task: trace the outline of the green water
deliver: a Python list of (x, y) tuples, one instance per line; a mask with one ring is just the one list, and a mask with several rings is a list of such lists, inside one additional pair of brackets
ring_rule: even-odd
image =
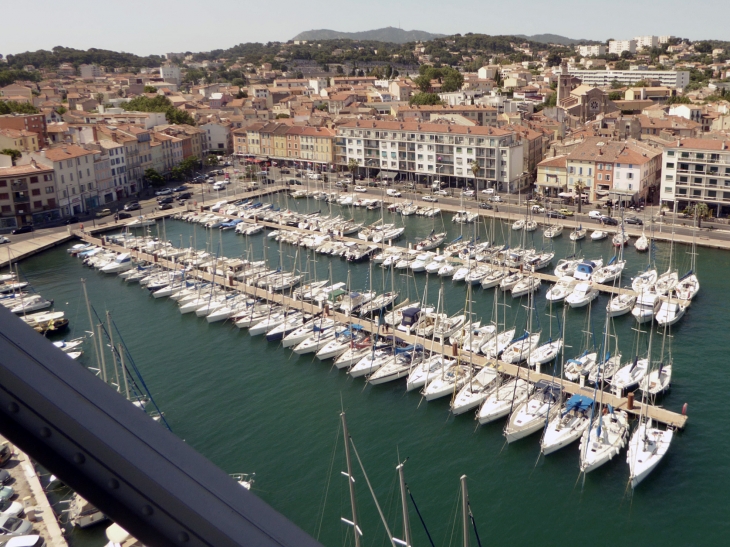
[[(350, 515), (339, 421), (341, 404), (346, 409), (350, 431), (394, 535), (402, 537), (395, 465), (407, 456), (406, 479), (437, 546), (460, 542), (457, 504), (460, 475), (467, 474), (471, 504), (483, 545), (573, 545), (580, 541), (630, 541), (644, 545), (719, 545), (728, 532), (728, 482), (724, 400), (730, 386), (725, 369), (726, 334), (729, 328), (726, 272), (730, 271), (730, 254), (700, 248), (697, 267), (703, 288), (684, 318), (673, 329), (668, 341), (674, 362), (672, 390), (661, 403), (676, 412), (688, 401), (690, 421), (658, 468), (631, 494), (625, 452), (578, 483), (578, 444), (539, 460), (539, 435), (505, 446), (501, 422), (478, 428), (471, 413), (454, 418), (448, 411), (448, 397), (428, 404), (415, 392), (405, 393), (405, 381), (366, 387), (362, 379), (354, 379), (311, 356), (300, 356), (228, 324), (211, 324), (193, 315), (180, 316), (174, 301), (151, 299), (146, 290), (86, 268), (58, 248), (21, 263), (21, 271), (44, 296), (54, 299), (72, 322), (68, 339), (89, 329), (79, 279), (85, 277), (91, 302), (98, 311), (110, 310), (142, 374), (175, 433), (228, 472), (256, 472), (255, 493), (328, 547), (353, 543), (339, 517)], [(259, 259), (267, 242), (269, 260), (307, 264), (307, 253), (285, 244), (280, 246), (260, 235), (246, 239), (231, 232), (208, 231), (198, 225), (167, 221), (164, 234), (176, 244), (193, 242), (231, 257), (247, 252)], [(336, 281), (350, 279), (353, 289), (381, 288), (389, 279), (378, 266), (349, 265), (341, 259), (317, 256), (315, 266), (320, 278), (331, 274)], [(592, 330), (600, 344), (608, 296), (602, 295), (593, 302), (592, 323), (587, 325), (587, 310), (566, 310), (567, 358), (582, 351), (585, 330)], [(383, 529), (359, 468), (355, 473), (364, 545), (387, 545)], [(403, 245), (435, 229), (446, 229), (452, 239), (463, 228), (445, 220), (409, 216)], [(630, 315), (611, 322), (625, 360), (636, 351), (635, 323)], [(473, 293), (473, 313), (487, 322), (492, 317), (494, 290), (477, 289)], [(465, 307), (466, 287), (446, 281), (443, 285), (447, 312), (454, 313)], [(525, 326), (525, 300), (506, 298), (507, 325)], [(394, 279), (403, 294), (422, 296), (427, 275), (417, 273), (415, 282), (401, 275)], [(614, 253), (609, 241), (582, 243), (585, 257), (609, 259)], [(103, 545), (103, 529), (72, 533), (72, 545)], [(625, 280), (646, 267), (647, 256), (628, 248)], [(542, 287), (535, 302), (544, 339), (551, 325)], [(429, 545), (414, 509), (410, 508), (414, 545)], [(675, 247), (674, 258), (681, 275), (689, 267), (688, 247)], [(556, 259), (572, 253), (567, 231), (555, 243)], [(658, 269), (667, 268), (670, 246), (657, 244)], [(507, 224), (496, 223), (494, 240), (516, 237)], [(428, 284), (428, 300), (435, 304), (441, 284), (433, 275)], [(372, 222), (380, 214), (356, 209), (357, 218)], [(300, 210), (326, 207), (325, 203), (297, 201)], [(80, 362), (93, 367), (90, 349)], [(553, 337), (557, 337), (557, 322), (552, 318)], [(472, 227), (464, 226), (464, 236), (470, 238)], [(662, 338), (656, 335), (654, 348), (658, 350)], [(543, 246), (537, 232), (534, 246)], [(552, 314), (563, 316), (561, 305)]]

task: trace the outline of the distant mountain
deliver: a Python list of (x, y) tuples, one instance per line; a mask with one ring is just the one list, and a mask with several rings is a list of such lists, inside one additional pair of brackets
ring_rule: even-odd
[(311, 30), (303, 32), (294, 37), (293, 40), (305, 40), (310, 41), (340, 39), (347, 39), (369, 41), (377, 41), (393, 43), (405, 43), (415, 41), (425, 41), (430, 40), (444, 36), (443, 34), (435, 34), (418, 30), (412, 30), (408, 31), (393, 27), (388, 27), (379, 29), (359, 32), (341, 32), (327, 29)]
[(514, 36), (535, 42), (548, 44), (549, 43), (558, 44), (567, 46), (574, 45), (581, 43), (590, 43), (595, 41), (584, 39), (573, 39), (558, 35), (552, 34), (539, 34), (531, 36), (521, 35), (516, 35)]

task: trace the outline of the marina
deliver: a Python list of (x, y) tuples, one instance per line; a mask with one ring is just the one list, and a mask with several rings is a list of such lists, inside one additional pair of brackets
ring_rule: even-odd
[[(423, 416), (419, 418), (414, 416), (416, 422), (430, 416), (430, 418), (426, 418), (426, 422), (430, 422), (434, 425), (434, 418), (438, 422), (444, 422), (433, 414), (439, 414), (444, 418), (444, 405), (440, 402), (432, 402), (420, 401), (417, 392), (406, 394), (402, 384), (395, 382), (381, 386), (365, 384), (356, 380), (349, 380), (345, 374), (333, 368), (328, 374), (326, 365), (323, 370), (324, 374), (333, 376), (329, 386), (333, 389), (339, 389), (341, 395), (343, 389), (349, 394), (346, 398), (348, 405), (361, 406), (363, 412), (367, 408), (367, 414), (372, 414), (375, 410), (372, 406), (377, 398), (379, 404), (385, 403), (387, 407), (394, 405), (401, 407), (407, 400), (414, 403), (410, 411), (404, 413), (405, 409), (401, 409), (397, 414), (404, 415), (414, 412), (413, 408)], [(277, 255), (281, 246), (266, 237), (266, 231), (262, 234), (243, 237), (232, 232), (227, 232), (216, 229), (204, 229), (190, 224), (173, 221), (166, 221), (164, 228), (157, 226), (148, 228), (155, 233), (166, 234), (168, 240), (173, 241), (177, 238), (186, 241), (192, 237), (191, 230), (198, 233), (198, 244), (199, 248), (213, 249), (219, 238), (222, 246), (221, 256), (235, 257), (239, 256), (243, 257), (255, 246), (253, 253), (256, 258), (260, 258), (262, 247), (268, 244), (270, 260), (278, 260), (283, 256), (287, 263), (283, 267), (290, 269), (296, 262), (292, 255), (297, 252), (295, 246), (285, 244), (283, 248), (286, 249), (279, 258), (271, 258)], [(641, 414), (643, 408), (657, 422), (668, 424), (680, 429), (685, 426), (686, 416), (681, 410), (682, 404), (690, 399), (690, 408), (693, 409), (690, 398), (681, 398), (688, 388), (681, 383), (677, 386), (672, 388), (672, 392), (663, 399), (660, 406), (650, 405), (642, 405), (639, 397), (634, 401), (631, 415)], [(372, 270), (372, 266), (351, 264), (343, 261), (326, 258), (320, 260), (325, 263), (319, 265), (320, 279), (328, 277), (323, 271), (322, 266), (327, 266), (334, 281), (345, 281), (349, 278), (352, 289), (363, 290), (368, 289), (369, 279), (381, 278), (380, 267), (370, 274), (367, 270)], [(447, 423), (449, 428), (460, 432), (459, 436), (465, 436), (461, 438), (454, 438), (454, 432), (450, 431), (447, 437), (458, 443), (467, 442), (471, 444), (468, 440), (474, 436), (481, 438), (482, 444), (485, 440), (485, 436), (492, 438), (488, 444), (493, 446), (502, 436), (491, 426), (484, 426), (488, 431), (472, 431), (474, 423), (466, 417), (449, 417)], [(600, 479), (596, 479), (592, 472), (584, 485), (587, 492), (599, 487), (612, 489), (615, 485), (611, 487), (601, 483), (608, 479), (613, 483), (619, 483), (623, 486), (628, 478), (627, 464), (624, 460), (625, 450), (615, 460), (603, 468), (600, 474)], [(230, 288), (250, 295), (281, 303), (293, 308), (298, 307), (310, 312), (318, 310), (312, 308), (313, 304), (304, 304), (300, 301), (291, 299), (277, 292), (272, 292), (259, 287), (253, 288), (237, 281), (227, 280), (226, 285)], [(572, 465), (568, 463), (569, 458), (562, 453), (566, 450), (559, 451), (560, 456), (549, 456), (539, 467), (550, 467), (550, 472), (541, 474), (541, 478), (534, 479), (540, 482), (545, 481), (552, 482), (552, 480), (565, 482), (567, 470), (562, 467), (569, 467), (573, 471), (577, 472), (577, 466), (574, 459)], [(683, 452), (687, 449), (678, 448), (684, 441), (686, 434), (678, 432), (667, 457), (667, 461), (663, 462), (652, 474), (652, 485), (656, 488), (661, 479), (654, 479), (655, 476), (666, 477), (668, 470), (660, 471), (668, 465), (671, 470), (676, 465), (682, 465), (678, 460), (684, 457), (674, 453), (678, 451)], [(545, 374), (545, 368), (539, 373), (532, 369), (528, 374), (528, 367), (519, 368), (515, 365), (503, 361), (498, 364), (497, 370), (508, 375), (519, 375), (524, 378), (529, 374), (530, 382), (547, 381), (561, 381), (549, 373)], [(172, 270), (180, 269), (179, 263), (166, 260), (148, 253), (144, 253), (134, 249), (126, 249), (105, 241), (105, 247), (122, 253), (127, 252), (136, 260), (144, 261), (161, 266), (165, 266)], [(435, 302), (441, 282), (433, 276), (425, 282), (426, 275), (420, 274), (411, 275), (412, 280), (407, 282), (414, 284), (417, 288), (411, 296), (412, 301), (418, 301), (426, 285), (428, 286), (429, 301)], [(528, 449), (522, 443), (535, 447), (537, 436), (531, 441), (521, 441), (508, 449), (504, 449), (505, 454), (498, 454), (502, 451), (495, 446), (495, 458), (501, 461), (500, 468), (505, 466), (516, 471), (513, 467), (513, 461), (506, 465), (505, 458), (516, 457), (520, 462), (524, 460), (523, 456)], [(453, 357), (453, 349), (450, 345), (442, 344), (437, 341), (425, 340), (411, 334), (398, 332), (398, 337), (410, 345), (421, 344), (431, 351)], [(463, 287), (449, 280), (445, 291), (448, 295), (448, 299), (451, 303), (448, 310), (449, 315), (453, 314), (460, 307), (465, 310), (466, 304), (466, 292)], [(226, 353), (221, 346), (223, 340), (219, 337), (230, 330), (224, 325), (222, 329), (218, 326), (208, 324), (205, 320), (197, 319), (193, 322), (202, 323), (203, 327), (193, 329), (197, 331), (203, 328), (209, 334), (200, 334), (208, 338), (214, 332), (221, 331), (204, 346), (210, 348), (210, 344), (215, 344), (218, 349), (213, 352), (222, 356), (224, 361)], [(268, 344), (260, 337), (250, 337), (246, 335), (245, 341), (247, 345), (252, 344), (256, 351), (269, 356), (268, 359), (279, 359), (283, 361), (281, 353), (287, 350), (277, 349), (275, 344)], [(565, 343), (574, 347), (565, 359), (577, 352), (577, 341), (575, 333), (583, 330), (578, 324), (585, 323), (586, 311), (567, 310), (569, 324), (573, 325), (572, 329), (571, 340)], [(488, 310), (492, 308), (493, 302), (486, 297), (487, 291), (483, 289), (474, 290), (476, 294), (472, 297), (475, 303), (475, 314), (483, 320), (488, 318), (490, 314)], [(485, 485), (476, 485), (473, 481), (478, 476), (483, 476), (483, 469), (475, 469), (470, 472), (470, 488), (471, 504), (477, 505), (476, 499), (483, 499)], [(507, 322), (512, 324), (523, 323), (526, 316), (523, 300), (515, 299), (510, 311), (511, 317)], [(703, 283), (703, 296), (692, 305), (692, 317), (684, 318), (680, 336), (684, 336), (686, 330), (696, 330), (689, 326), (699, 319), (694, 312), (695, 305), (704, 302), (704, 296), (707, 288), (704, 274), (700, 277)], [(578, 394), (588, 397), (594, 397), (594, 388), (587, 386), (581, 388), (581, 384), (565, 381), (562, 384), (566, 392)], [(429, 452), (434, 451), (441, 452), (428, 441), (436, 435), (440, 437), (446, 433), (443, 424), (432, 429), (430, 433), (424, 431), (422, 441), (428, 444), (421, 447)], [(603, 398), (604, 404), (611, 404), (616, 410), (628, 410), (628, 402), (626, 398), (616, 396), (609, 392), (605, 392)], [(239, 458), (232, 456), (225, 456), (226, 449), (222, 437), (218, 443), (222, 443), (219, 449), (222, 460), (236, 461), (236, 465), (223, 466), (233, 472), (239, 470), (243, 467)], [(462, 362), (468, 362), (478, 368), (488, 363), (488, 359), (478, 355), (467, 355), (462, 352), (459, 357)], [(620, 320), (622, 327), (620, 337), (629, 341), (633, 327), (633, 319), (629, 316)], [(425, 470), (422, 463), (417, 470), (408, 469), (410, 483), (420, 483), (421, 479), (413, 476), (425, 472), (428, 477), (436, 469)], [(375, 321), (359, 317), (355, 320), (364, 330), (369, 332), (378, 331), (378, 326)], [(543, 330), (547, 329), (545, 324), (550, 314), (545, 312), (545, 302), (543, 297), (548, 287), (536, 294), (541, 294), (537, 307), (541, 309), (543, 325)], [(358, 410), (354, 411), (355, 416), (348, 418), (351, 423), (352, 436), (359, 437), (358, 430), (363, 423), (358, 423)], [(432, 222), (421, 217), (414, 217), (414, 221), (409, 219), (406, 223), (419, 223), (418, 233), (424, 233), (424, 226)], [(332, 311), (330, 317), (335, 320), (346, 324), (352, 321), (350, 317), (336, 311)], [(533, 276), (545, 282), (554, 282), (557, 278), (549, 273), (538, 273)], [(112, 282), (114, 276), (104, 276), (93, 282), (99, 284), (99, 289)], [(207, 281), (217, 281), (212, 274), (196, 270), (194, 274)], [(292, 355), (289, 360), (303, 363), (311, 361), (311, 356), (305, 355), (301, 356)], [(256, 223), (263, 224), (267, 229), (282, 229), (281, 225), (257, 219)], [(405, 246), (416, 242), (408, 234), (409, 227), (407, 227), (405, 237), (398, 243)], [(595, 337), (601, 337), (599, 325), (604, 318), (600, 314), (595, 320)], [(430, 508), (430, 514), (435, 515), (438, 510), (438, 506), (443, 506), (443, 500), (439, 502), (428, 502), (435, 506)], [(459, 463), (459, 470), (463, 467), (468, 468), (472, 466), (462, 457), (454, 459)], [(261, 475), (261, 468), (256, 466), (255, 463), (250, 464), (246, 462), (245, 469), (255, 469), (259, 478)], [(154, 306), (159, 312), (160, 304), (168, 299), (151, 299), (144, 294), (146, 299), (155, 302)], [(444, 244), (453, 240), (455, 226), (447, 226), (450, 232)], [(91, 243), (100, 244), (101, 240), (85, 234), (78, 234), (86, 238)], [(562, 312), (562, 304), (560, 307), (554, 306), (552, 312), (553, 317), (559, 317)], [(64, 263), (71, 258), (63, 251), (59, 249), (51, 252), (57, 255), (66, 254), (63, 258)], [(606, 285), (605, 289), (601, 288), (602, 292), (619, 292), (619, 290), (610, 285)], [(382, 442), (374, 443), (389, 452), (395, 451), (392, 445), (386, 448)], [(65, 267), (77, 269), (79, 262), (74, 259)], [(181, 320), (190, 328), (189, 324), (194, 317), (182, 316)], [(131, 289), (123, 284), (117, 292), (127, 294)], [(558, 467), (554, 464), (548, 464), (548, 460), (557, 458), (560, 463)], [(638, 259), (632, 256), (632, 261), (636, 263), (640, 262), (645, 263), (645, 256)], [(409, 438), (410, 434), (405, 434), (401, 428), (401, 433), (396, 435), (400, 438)], [(560, 256), (567, 256), (567, 252), (562, 255), (557, 251), (553, 267)], [(169, 307), (167, 312), (160, 316), (159, 321), (168, 321), (162, 316), (170, 314)], [(353, 243), (357, 243), (355, 236), (348, 239), (342, 238)], [(577, 443), (573, 448), (567, 449), (574, 454), (578, 447)], [(306, 525), (296, 517), (292, 517), (298, 522), (306, 529)], [(388, 269), (381, 269), (385, 271), (382, 278), (387, 279)], [(557, 335), (558, 330), (555, 322), (552, 327)], [(627, 294), (631, 292), (631, 289), (626, 288), (622, 291)], [(136, 298), (139, 291), (132, 291), (132, 295)], [(693, 424), (695, 419), (695, 414), (690, 412)], [(484, 463), (484, 454), (477, 458)], [(671, 403), (668, 408), (663, 408), (666, 402)], [(701, 262), (697, 268), (703, 273)], [(474, 488), (482, 494), (474, 495)], [(381, 292), (384, 286), (380, 285), (377, 292)], [(373, 455), (372, 448), (368, 447), (367, 451)], [(381, 470), (375, 474), (382, 475), (385, 470)], [(507, 293), (506, 299), (511, 302), (511, 298)], [(605, 308), (605, 297), (598, 297), (603, 298), (602, 303)], [(143, 354), (148, 353), (149, 349), (142, 350)], [(301, 372), (295, 376), (301, 380)], [(21, 265), (23, 272), (27, 273), (25, 267)], [(402, 286), (398, 286), (399, 291), (403, 293)], [(568, 240), (567, 231), (563, 239)], [(585, 255), (593, 257), (587, 250)], [(278, 509), (280, 504), (272, 502)], [(119, 294), (118, 297), (123, 299), (125, 295)], [(678, 360), (675, 354), (674, 363), (676, 364)], [(153, 372), (152, 376), (157, 378), (157, 374)], [(232, 334), (237, 338), (241, 334)], [(422, 423), (418, 429), (426, 426)], [(590, 241), (585, 247), (590, 248)], [(366, 393), (359, 395), (366, 388)], [(366, 432), (372, 427), (365, 427)], [(548, 476), (554, 474), (553, 480)], [(365, 398), (356, 402), (359, 397)], [(397, 274), (402, 278), (405, 274)], [(164, 408), (170, 406), (163, 403)], [(375, 412), (376, 416), (382, 413), (380, 412)], [(399, 444), (397, 440), (391, 444)], [(640, 271), (635, 266), (634, 271)], [(601, 307), (594, 304), (596, 309)], [(527, 467), (524, 471), (529, 474)], [(108, 295), (102, 299), (109, 299)], [(88, 355), (81, 359), (88, 359)], [(436, 409), (429, 409), (435, 405)], [(281, 510), (287, 514), (285, 508)], [(331, 543), (338, 543), (337, 539)], [(655, 333), (656, 338), (661, 336)], [(199, 404), (194, 406), (199, 409)], [(692, 432), (692, 427), (687, 430)], [(484, 448), (477, 449), (481, 452)], [(283, 505), (288, 505), (284, 500)], [(552, 267), (546, 271), (552, 271)], [(518, 271), (517, 268), (510, 271)], [(677, 336), (674, 332), (671, 336)], [(477, 457), (477, 453), (471, 456)], [(621, 499), (620, 493), (617, 499)], [(224, 243), (222, 237), (226, 238)], [(337, 401), (330, 401), (331, 404)], [(278, 353), (280, 357), (275, 357)], [(373, 471), (369, 468), (369, 473)], [(431, 499), (429, 495), (426, 499)], [(343, 514), (347, 514), (345, 509)], [(451, 413), (446, 412), (447, 416)], [(185, 425), (186, 429), (190, 426)], [(496, 465), (493, 463), (488, 466)], [(531, 469), (532, 465), (527, 466)], [(444, 525), (440, 522), (439, 526)], [(234, 332), (238, 330), (233, 328)], [(281, 501), (277, 496), (277, 500)], [(385, 286), (387, 287), (387, 280)]]

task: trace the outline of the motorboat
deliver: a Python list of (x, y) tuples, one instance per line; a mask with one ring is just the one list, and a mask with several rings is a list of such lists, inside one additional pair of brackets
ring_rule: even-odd
[(590, 424), (590, 412), (594, 402), (590, 397), (576, 394), (567, 400), (560, 412), (548, 423), (541, 441), (541, 452), (545, 455), (552, 453), (578, 440)]
[(478, 213), (471, 213), (464, 210), (461, 210), (456, 212), (452, 218), (452, 222), (457, 223), (471, 223), (475, 221), (478, 217)]
[(661, 305), (661, 301), (658, 294), (652, 291), (642, 291), (637, 298), (635, 305), (631, 312), (632, 314), (639, 323), (644, 323), (652, 320)]
[(416, 260), (410, 264), (409, 268), (410, 268), (412, 272), (417, 273), (426, 272), (426, 267), (433, 258), (433, 253), (428, 252), (424, 252), (416, 257)]
[(554, 272), (557, 277), (561, 278), (565, 276), (573, 276), (574, 273), (577, 267), (583, 260), (578, 258), (573, 257), (569, 257), (564, 259), (559, 260)]
[(544, 380), (540, 380), (536, 383), (534, 392), (527, 400), (515, 408), (510, 417), (504, 430), (504, 434), (508, 443), (516, 441), (541, 430), (545, 427), (545, 423), (550, 421), (561, 412), (562, 400), (562, 389), (560, 384)]
[(584, 473), (591, 472), (612, 459), (625, 446), (628, 433), (628, 420), (625, 412), (611, 409), (604, 415), (600, 411), (597, 416), (592, 416), (592, 425), (586, 429), (581, 437), (580, 448), (580, 470)]
[(591, 240), (594, 241), (599, 241), (607, 238), (608, 236), (608, 232), (604, 230), (593, 230), (591, 234)]
[(120, 253), (113, 261), (101, 267), (100, 271), (104, 273), (120, 273), (132, 269), (135, 265), (131, 258), (130, 253)]
[(524, 228), (526, 232), (532, 232), (537, 230), (538, 224), (536, 221), (532, 220), (528, 220), (525, 224)]
[(627, 460), (630, 470), (630, 480), (632, 488), (636, 488), (656, 467), (661, 461), (669, 449), (673, 438), (673, 429), (669, 428), (663, 430), (655, 427), (651, 418), (646, 418), (635, 430), (629, 442), (627, 456)]
[(584, 307), (594, 300), (598, 296), (599, 292), (597, 288), (591, 283), (580, 282), (576, 285), (572, 293), (565, 298), (565, 302), (572, 308)]
[(48, 300), (38, 295), (33, 295), (26, 298), (22, 298), (20, 303), (10, 308), (10, 311), (15, 314), (24, 314), (50, 308), (53, 304), (54, 300)]
[(621, 293), (611, 298), (607, 306), (607, 312), (610, 317), (617, 317), (629, 313), (635, 305), (637, 299), (636, 295), (629, 293)]
[(492, 390), (482, 404), (477, 414), (477, 418), (480, 424), (486, 424), (509, 415), (513, 408), (520, 406), (530, 396), (534, 389), (533, 384), (521, 378), (514, 378), (503, 383)]
[(437, 255), (430, 261), (426, 264), (425, 268), (425, 272), (431, 274), (438, 274), (439, 270), (446, 264), (447, 257), (443, 255)]
[(587, 376), (596, 364), (597, 357), (597, 353), (585, 351), (583, 354), (573, 359), (569, 359), (565, 364), (564, 373), (565, 378), (574, 382), (579, 380), (581, 374), (585, 374)]
[(439, 268), (437, 275), (441, 277), (450, 277), (454, 275), (457, 269), (461, 267), (461, 262), (451, 261), (447, 261), (444, 265)]
[(486, 366), (470, 378), (454, 398), (451, 403), (451, 412), (455, 415), (462, 414), (482, 404), (494, 387), (500, 375), (494, 367)]
[(583, 260), (577, 265), (573, 273), (573, 277), (581, 281), (591, 281), (594, 272), (601, 268), (603, 264), (603, 260), (599, 258), (594, 260)]
[(659, 298), (660, 304), (655, 316), (656, 321), (659, 326), (672, 325), (679, 321), (685, 313), (689, 303), (671, 297), (661, 296)]
[(524, 229), (526, 220), (522, 219), (519, 219), (513, 223), (512, 226), (512, 230), (519, 231)]
[(564, 301), (566, 297), (572, 293), (575, 287), (580, 282), (571, 275), (570, 276), (566, 275), (558, 279), (558, 280), (546, 293), (546, 300), (555, 303)]
[(630, 237), (628, 233), (623, 231), (618, 232), (613, 236), (612, 241), (612, 245), (615, 247), (621, 247), (625, 245), (629, 241)]

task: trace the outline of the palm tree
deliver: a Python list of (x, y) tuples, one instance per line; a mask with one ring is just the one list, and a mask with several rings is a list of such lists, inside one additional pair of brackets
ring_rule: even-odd
[(697, 216), (698, 228), (701, 228), (701, 223), (703, 218), (706, 219), (712, 218), (712, 210), (708, 207), (706, 203), (702, 202), (699, 202), (694, 204), (694, 212)]
[(350, 172), (354, 182), (354, 175), (357, 170), (359, 166), (359, 163), (354, 158), (349, 160), (348, 165), (348, 169)]
[(475, 180), (475, 190), (477, 187), (477, 181), (476, 181), (480, 168), (479, 164), (475, 159), (471, 164), (471, 170), (474, 176)]
[(574, 191), (578, 198), (577, 206), (578, 206), (577, 212), (580, 214), (582, 211), (582, 192), (586, 187), (580, 178), (574, 185)]

